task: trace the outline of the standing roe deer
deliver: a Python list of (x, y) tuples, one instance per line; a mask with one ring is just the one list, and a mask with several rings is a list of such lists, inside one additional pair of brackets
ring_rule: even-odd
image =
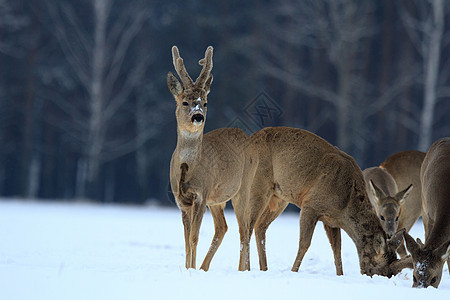
[(421, 169), (420, 176), (422, 184), (422, 202), (423, 210), (422, 217), (424, 222), (425, 232), (425, 245), (417, 238), (417, 242), (408, 234), (404, 232), (407, 249), (411, 253), (414, 267), (413, 287), (425, 287), (432, 286), (437, 288), (440, 283), (444, 264), (447, 259), (450, 273), (450, 261), (448, 261), (450, 254), (450, 137), (445, 137), (438, 140), (432, 144), (424, 159)]
[(365, 181), (366, 190), (370, 200), (376, 211), (377, 215), (380, 219), (381, 224), (389, 238), (397, 231), (399, 224), (399, 217), (403, 207), (403, 205), (409, 194), (413, 186), (411, 184), (403, 190), (399, 192), (395, 181), (391, 175), (386, 171), (378, 167), (372, 167), (364, 170), (363, 174)]
[[(421, 215), (422, 209), (422, 201), (421, 197), (422, 189), (420, 179), (420, 171), (422, 163), (425, 157), (425, 153), (420, 151), (412, 150), (407, 150), (396, 153), (388, 157), (380, 166), (380, 168), (385, 169), (394, 179), (399, 190), (407, 188), (411, 183), (414, 187), (407, 198), (404, 202), (401, 208), (398, 224), (398, 228), (405, 228), (408, 233), (412, 227)], [(397, 250), (401, 258), (407, 255), (403, 242)]]
[[(195, 83), (188, 74), (179, 53), (178, 49), (175, 45), (172, 49), (173, 64), (182, 82), (182, 84), (170, 71), (167, 76), (167, 84), (177, 103), (176, 111), (177, 129), (177, 145), (172, 156), (170, 168), (170, 178), (171, 186), (176, 202), (182, 213), (182, 219), (184, 227), (186, 258), (186, 268), (196, 268), (196, 251), (200, 226), (207, 205), (210, 209), (215, 225), (215, 233), (209, 250), (200, 268), (207, 271), (212, 258), (220, 245), (227, 230), (227, 226), (223, 212), (226, 202), (231, 198), (235, 210), (241, 232), (246, 233), (245, 222), (245, 207), (248, 202), (250, 184), (256, 167), (257, 153), (252, 151), (247, 142), (249, 138), (242, 130), (235, 128), (221, 128), (203, 135), (207, 108), (207, 95), (213, 78), (211, 74), (213, 49), (211, 46), (207, 48), (204, 59), (199, 62), (203, 67), (201, 72)], [(240, 270), (244, 260), (241, 252)]]
[(298, 271), (302, 260), (310, 244), (316, 222), (323, 221), (334, 254), (337, 275), (342, 275), (341, 246), (340, 228), (344, 229), (355, 243), (359, 257), (361, 272), (370, 276), (377, 274), (389, 277), (396, 274), (411, 263), (407, 260), (397, 260), (395, 249), (402, 240), (401, 231), (389, 241), (368, 198), (362, 173), (354, 159), (314, 134), (300, 129), (284, 127), (264, 128), (250, 137), (259, 151), (259, 163), (251, 191), (251, 198), (256, 197), (258, 203), (266, 204), (265, 211), (259, 216), (255, 228), (256, 241), (258, 249), (261, 270), (268, 270), (265, 249), (265, 233), (269, 225), (284, 209), (289, 201), (301, 208), (300, 217), (300, 236), (298, 253), (291, 271)]

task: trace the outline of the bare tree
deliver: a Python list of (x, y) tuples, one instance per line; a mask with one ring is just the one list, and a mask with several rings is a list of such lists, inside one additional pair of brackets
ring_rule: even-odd
[[(22, 13), (15, 7), (17, 3), (11, 1), (5, 0), (0, 0), (0, 32), (9, 32), (14, 33), (26, 26), (30, 22), (26, 15)], [(0, 41), (0, 53), (16, 56), (17, 54), (17, 45), (14, 45), (13, 41), (2, 38)]]
[[(134, 150), (135, 143), (134, 136), (115, 136), (110, 133), (112, 127), (119, 122), (126, 112), (124, 106), (137, 85), (142, 81), (149, 62), (149, 54), (136, 58), (129, 57), (129, 49), (149, 16), (149, 7), (139, 0), (124, 2), (122, 9), (113, 11), (120, 11), (119, 15), (112, 16), (112, 6), (118, 3), (113, 0), (94, 0), (88, 2), (92, 10), (92, 28), (88, 27), (77, 11), (76, 7), (69, 1), (47, 2), (47, 7), (55, 26), (55, 35), (66, 58), (86, 94), (86, 99), (67, 99), (62, 103), (57, 103), (71, 118), (70, 128), (64, 128), (82, 144), (82, 157), (78, 164), (77, 187), (77, 197), (86, 197), (86, 187), (97, 183), (101, 165)], [(133, 65), (125, 70), (124, 60), (130, 60), (126, 65)]]
[[(413, 121), (409, 122), (411, 128), (419, 134), (418, 149), (422, 151), (426, 151), (433, 141), (433, 127), (435, 120), (435, 110), (436, 106), (440, 100), (449, 97), (444, 86), (440, 86), (440, 77), (444, 76), (443, 68), (441, 68), (441, 55), (443, 48), (450, 40), (450, 36), (446, 36), (444, 31), (445, 19), (450, 10), (447, 2), (443, 0), (433, 0), (431, 1), (409, 1), (401, 6), (401, 18), (412, 42), (422, 58), (423, 86), (423, 104), (420, 116), (418, 116), (418, 123)], [(407, 7), (412, 6), (412, 11)]]
[(137, 96), (135, 113), (137, 134), (135, 141), (135, 147), (136, 151), (135, 156), (137, 176), (138, 183), (141, 190), (141, 194), (144, 199), (150, 196), (149, 182), (150, 174), (149, 175), (150, 166), (159, 161), (158, 159), (164, 150), (160, 146), (150, 141), (155, 141), (156, 137), (162, 133), (170, 120), (167, 116), (172, 114), (174, 104), (171, 100), (159, 101), (166, 96), (159, 93), (155, 82), (149, 82), (140, 89)]
[[(22, 93), (13, 91), (12, 93), (22, 95), (15, 101), (9, 103), (11, 95), (5, 96), (3, 88), (0, 82), (0, 115), (11, 117), (11, 113), (17, 111), (23, 117), (24, 122), (21, 134), (21, 142), (23, 147), (20, 167), (22, 176), (21, 184), (20, 185), (23, 189), (23, 195), (27, 197), (34, 197), (37, 193), (40, 168), (40, 160), (36, 150), (37, 146), (36, 139), (33, 135), (38, 129), (37, 122), (39, 111), (39, 102), (35, 102), (34, 92), (35, 90), (33, 73), (36, 69), (36, 57), (37, 49), (36, 44), (39, 34), (30, 34), (28, 38), (21, 38), (30, 28), (34, 29), (35, 21), (35, 16), (30, 16), (24, 8), (23, 3), (11, 1), (0, 0), (0, 33), (3, 37), (0, 42), (0, 53), (9, 58), (13, 57), (22, 61), (26, 61), (27, 68), (21, 70), (23, 85)], [(0, 128), (0, 140), (5, 143), (4, 149), (0, 150), (0, 157), (11, 151), (11, 141), (3, 141), (5, 133), (3, 132), (3, 128)], [(11, 124), (10, 120), (5, 120), (5, 122), (0, 122), (3, 126), (7, 126)], [(4, 174), (3, 167), (0, 171), (0, 181)], [(15, 35), (14, 39), (8, 38)]]
[[(345, 151), (353, 154), (360, 162), (368, 141), (365, 123), (368, 117), (384, 109), (400, 92), (411, 84), (416, 72), (411, 70), (405, 70), (405, 74), (401, 74), (396, 81), (379, 93), (374, 93), (375, 87), (364, 73), (364, 58), (362, 50), (367, 39), (373, 36), (378, 29), (370, 17), (374, 10), (373, 2), (367, 1), (345, 0), (324, 0), (314, 1), (284, 1), (276, 4), (277, 8), (271, 11), (275, 17), (272, 23), (277, 25), (267, 28), (271, 38), (277, 39), (277, 43), (266, 43), (259, 45), (264, 52), (265, 58), (258, 61), (263, 71), (270, 76), (285, 82), (305, 94), (324, 102), (335, 111), (324, 116), (334, 115), (336, 125), (337, 145)], [(296, 47), (297, 53), (306, 48), (312, 52), (323, 53), (320, 64), (325, 60), (329, 62), (335, 73), (336, 80), (330, 80), (329, 73), (311, 77), (310, 75), (315, 66), (305, 67), (291, 59), (287, 69), (278, 63), (287, 59), (283, 55), (283, 46)]]

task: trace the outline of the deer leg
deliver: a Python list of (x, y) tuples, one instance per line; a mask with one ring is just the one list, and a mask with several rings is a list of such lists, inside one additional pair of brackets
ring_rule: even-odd
[(249, 248), (250, 238), (251, 234), (249, 230), (250, 226), (250, 216), (247, 211), (245, 204), (240, 201), (240, 197), (238, 195), (232, 199), (232, 203), (235, 211), (236, 217), (238, 222), (240, 238), (240, 254), (239, 265), (238, 270), (241, 271), (250, 270), (249, 252)]
[(249, 247), (251, 235), (256, 221), (265, 207), (265, 198), (261, 196), (261, 191), (259, 190), (257, 195), (250, 196), (250, 183), (244, 182), (241, 186), (241, 188), (238, 194), (232, 198), (232, 204), (235, 212), (239, 227), (240, 241), (240, 257), (238, 270), (241, 271), (250, 270)]
[(266, 232), (269, 226), (284, 210), (289, 203), (281, 200), (277, 196), (272, 196), (270, 203), (266, 208), (258, 219), (255, 228), (255, 235), (258, 253), (259, 258), (260, 270), (264, 271), (268, 270), (267, 265), (266, 250), (265, 246), (266, 242)]
[(297, 272), (301, 264), (303, 258), (311, 243), (311, 241), (314, 230), (316, 224), (318, 219), (317, 215), (313, 209), (303, 207), (301, 210), (300, 215), (300, 233), (299, 246), (298, 253), (291, 271)]
[(191, 227), (191, 211), (189, 210), (182, 210), (182, 221), (184, 229), (185, 243), (185, 249), (186, 257), (185, 266), (187, 269), (191, 268), (191, 250), (189, 240), (190, 233)]
[(226, 203), (210, 206), (209, 207), (211, 213), (214, 221), (215, 229), (215, 233), (208, 252), (200, 268), (205, 271), (208, 271), (211, 261), (218, 248), (219, 247), (228, 228), (224, 215), (224, 210)]
[(192, 207), (193, 208), (192, 215), (191, 224), (191, 228), (189, 237), (190, 249), (191, 256), (190, 257), (190, 267), (195, 269), (196, 267), (196, 251), (198, 242), (199, 232), (204, 212), (205, 212), (206, 208), (206, 203), (194, 203)]
[(341, 233), (340, 228), (334, 228), (329, 226), (324, 223), (324, 227), (330, 243), (333, 251), (336, 270), (336, 274), (339, 275), (343, 275), (342, 261), (341, 256)]
[(250, 256), (249, 251), (250, 245), (250, 241), (253, 230), (257, 220), (261, 213), (263, 207), (253, 206), (251, 205), (248, 207), (241, 205), (242, 203), (237, 202), (237, 205), (233, 204), (235, 211), (239, 227), (240, 239), (240, 250), (239, 271), (250, 270)]
[(238, 270), (241, 271), (250, 270), (249, 252), (249, 248), (250, 236), (248, 228), (249, 228), (248, 224), (243, 220), (238, 218), (239, 229), (240, 237), (240, 254), (239, 265)]

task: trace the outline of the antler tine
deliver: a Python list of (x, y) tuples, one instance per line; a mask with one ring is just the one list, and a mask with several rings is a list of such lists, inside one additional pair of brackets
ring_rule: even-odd
[(209, 46), (206, 51), (205, 54), (205, 58), (201, 59), (198, 63), (203, 66), (202, 70), (195, 83), (196, 86), (200, 88), (204, 88), (206, 82), (210, 75), (213, 66), (212, 59), (213, 51), (213, 47)]
[(175, 69), (181, 80), (183, 84), (186, 88), (193, 87), (194, 84), (193, 81), (187, 72), (182, 58), (180, 56), (177, 46), (173, 46), (172, 48), (173, 64)]

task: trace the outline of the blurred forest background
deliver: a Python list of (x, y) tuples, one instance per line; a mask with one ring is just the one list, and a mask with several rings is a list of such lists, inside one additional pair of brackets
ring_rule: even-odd
[(362, 168), (377, 165), (390, 155), (401, 150), (414, 149), (425, 151), (435, 139), (450, 135), (450, 3), (446, 0), (378, 0), (285, 0), (170, 1), (118, 0), (0, 0), (0, 196), (72, 200), (86, 199), (103, 202), (140, 203), (155, 201), (168, 205), (169, 162), (176, 143), (175, 102), (166, 85), (166, 72), (173, 71), (171, 47), (177, 44), (190, 75), (196, 78), (200, 70), (198, 63), (208, 45), (214, 46), (214, 80), (209, 97), (206, 131), (236, 125), (252, 132), (264, 126), (294, 126), (312, 131), (353, 156)]

